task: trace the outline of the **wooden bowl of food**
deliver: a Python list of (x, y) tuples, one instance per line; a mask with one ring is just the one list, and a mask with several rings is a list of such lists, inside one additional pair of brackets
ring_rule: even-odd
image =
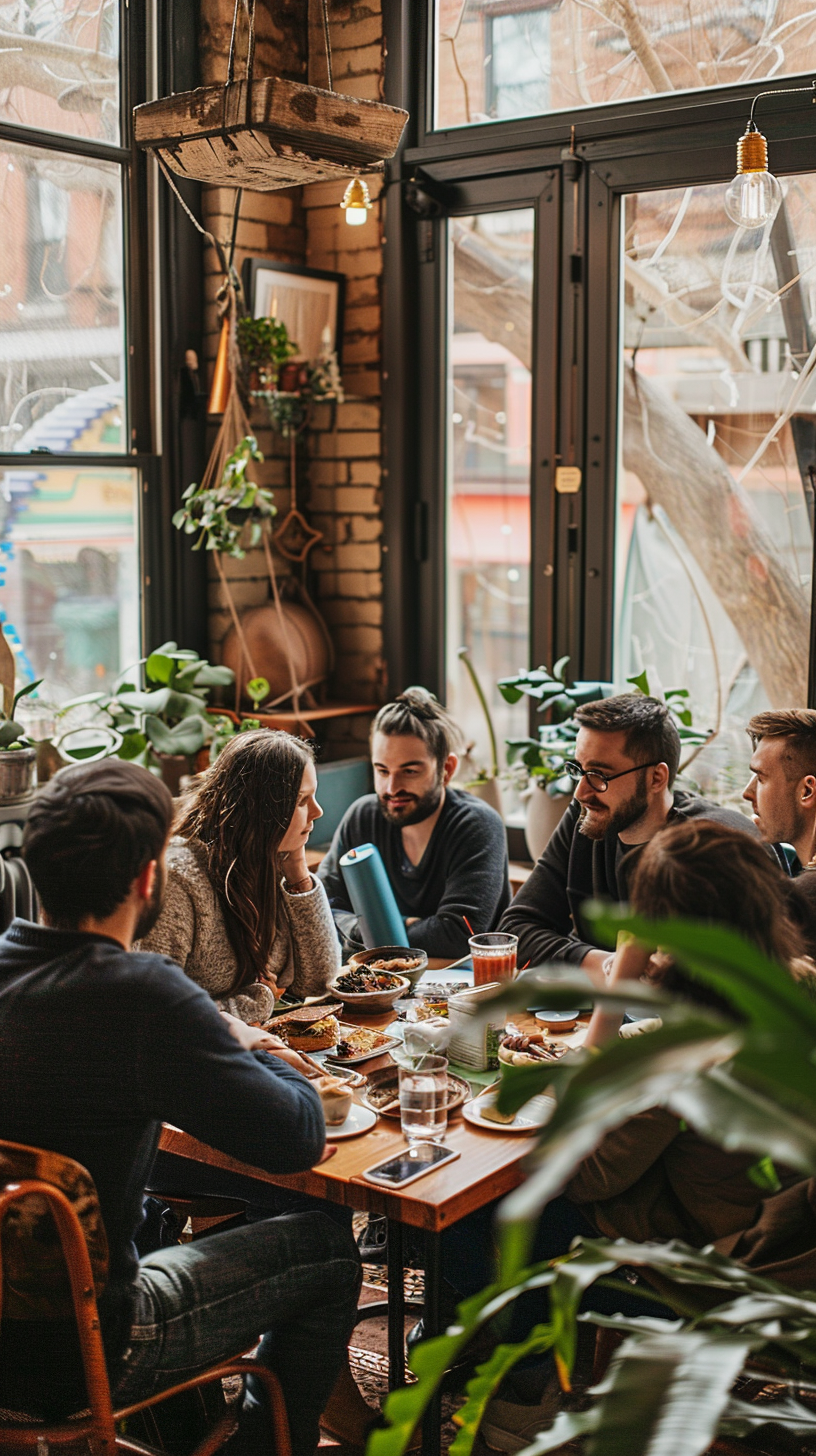
[(410, 983), (406, 977), (390, 972), (372, 968), (366, 965), (361, 966), (347, 965), (335, 978), (328, 989), (339, 998), (347, 1010), (361, 1012), (378, 1013), (390, 1010), (396, 1000), (410, 990)]
[[(399, 1102), (398, 1067), (393, 1066), (380, 1069), (369, 1074), (365, 1090), (361, 1095), (362, 1100), (370, 1107), (384, 1117), (400, 1118)], [(466, 1080), (448, 1071), (448, 1086), (447, 1111), (449, 1116), (459, 1111), (465, 1102), (471, 1099), (471, 1088)]]
[(428, 957), (425, 951), (410, 947), (385, 946), (358, 952), (349, 958), (349, 967), (369, 966), (369, 968), (401, 976), (407, 979), (411, 985), (415, 984), (427, 968)]

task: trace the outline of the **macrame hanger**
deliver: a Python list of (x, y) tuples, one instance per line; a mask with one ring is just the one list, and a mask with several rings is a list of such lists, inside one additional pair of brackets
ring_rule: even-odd
[(237, 49), (237, 38), (239, 15), (240, 9), (245, 8), (247, 15), (247, 48), (245, 74), (245, 79), (250, 83), (252, 76), (254, 63), (255, 41), (255, 0), (236, 0), (234, 9), (230, 41), (227, 75), (227, 85), (233, 83), (235, 78), (235, 68)]
[(328, 84), (328, 90), (333, 92), (333, 77), (332, 58), (328, 12), (328, 0), (321, 0), (324, 41), (326, 53)]

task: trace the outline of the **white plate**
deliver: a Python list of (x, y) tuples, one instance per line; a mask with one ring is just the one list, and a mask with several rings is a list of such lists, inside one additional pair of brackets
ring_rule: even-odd
[(344, 1122), (338, 1125), (326, 1125), (326, 1139), (328, 1143), (357, 1136), (370, 1130), (377, 1121), (377, 1114), (370, 1108), (353, 1103), (350, 1111)]
[(462, 1116), (473, 1126), (493, 1132), (531, 1134), (542, 1129), (552, 1116), (556, 1105), (554, 1099), (541, 1095), (534, 1097), (522, 1107), (511, 1123), (499, 1123), (485, 1119), (482, 1115), (482, 1106), (487, 1102), (492, 1104), (495, 1100), (495, 1094), (490, 1092), (465, 1103), (462, 1109)]
[[(326, 1062), (341, 1068), (350, 1067), (362, 1062), (386, 1054), (395, 1046), (399, 1044), (399, 1039), (383, 1031), (378, 1033), (383, 1039), (382, 1043), (369, 1051), (361, 1052), (351, 1057), (339, 1059), (334, 1056), (334, 1048), (326, 1049), (325, 1054), (316, 1054), (315, 1059), (320, 1055)], [(340, 1023), (341, 1037), (344, 1031), (351, 1032), (362, 1028)]]

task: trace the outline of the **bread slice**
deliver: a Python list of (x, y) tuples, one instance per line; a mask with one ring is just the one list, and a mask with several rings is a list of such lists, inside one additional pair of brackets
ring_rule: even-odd
[(507, 1114), (499, 1111), (496, 1106), (495, 1100), (490, 1100), (484, 1099), (479, 1104), (481, 1116), (486, 1120), (502, 1124), (509, 1124), (514, 1122), (516, 1114), (514, 1113)]

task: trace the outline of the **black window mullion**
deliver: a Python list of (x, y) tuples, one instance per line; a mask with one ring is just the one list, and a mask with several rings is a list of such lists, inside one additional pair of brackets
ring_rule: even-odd
[(530, 663), (550, 663), (553, 659), (555, 620), (556, 517), (554, 483), (558, 434), (558, 354), (560, 331), (560, 291), (558, 285), (561, 251), (560, 169), (547, 172), (536, 212), (535, 267), (533, 295), (534, 319), (534, 340), (532, 376), (531, 463)]

